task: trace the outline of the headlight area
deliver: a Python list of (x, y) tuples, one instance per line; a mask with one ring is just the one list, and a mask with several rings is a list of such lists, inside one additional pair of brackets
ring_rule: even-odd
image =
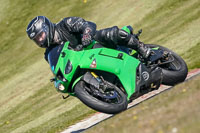
[(56, 75), (56, 77), (59, 81), (60, 80), (64, 82), (67, 82), (67, 78), (66, 80), (63, 74), (60, 69), (59, 69)]
[(72, 70), (73, 69), (72, 64), (70, 60), (68, 60), (68, 61), (65, 68), (65, 74), (69, 74)]
[(61, 81), (57, 80), (58, 81), (54, 81), (54, 85), (57, 91), (61, 91), (61, 92), (65, 90), (65, 88), (63, 84), (62, 85)]
[(60, 91), (63, 92), (65, 89), (65, 85), (68, 80), (64, 77), (65, 74), (69, 74), (72, 70), (72, 64), (69, 59), (68, 62), (67, 61), (66, 66), (64, 70), (66, 71), (63, 72), (59, 69), (57, 73), (54, 81), (56, 82), (54, 82), (55, 88), (58, 90), (56, 91)]
[(60, 84), (59, 85), (57, 89), (61, 91), (64, 91), (65, 89), (64, 85)]

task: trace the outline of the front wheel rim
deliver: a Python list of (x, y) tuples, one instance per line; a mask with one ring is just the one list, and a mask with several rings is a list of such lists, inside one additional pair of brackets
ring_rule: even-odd
[[(95, 89), (93, 88), (91, 89), (91, 86), (88, 87), (85, 82), (83, 87), (84, 89), (88, 94), (89, 95), (90, 95), (97, 99), (98, 100), (103, 101), (101, 102), (105, 102), (111, 104), (121, 104), (119, 103), (123, 102), (122, 96), (120, 94), (116, 89), (114, 86), (113, 89), (109, 88), (108, 90), (103, 93), (101, 91), (97, 89), (94, 90), (96, 91), (92, 91), (92, 89)], [(110, 89), (112, 90), (109, 90)]]

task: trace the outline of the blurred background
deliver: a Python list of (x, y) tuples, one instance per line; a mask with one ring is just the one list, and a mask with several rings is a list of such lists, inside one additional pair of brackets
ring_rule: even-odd
[(0, 87), (0, 133), (13, 132), (59, 132), (71, 125), (95, 112), (84, 105), (76, 98), (71, 97), (66, 100), (62, 100), (62, 95), (55, 91), (52, 83), (48, 80), (54, 76), (51, 73), (50, 68), (44, 59), (44, 49), (38, 47), (26, 36), (26, 28), (29, 22), (36, 16), (43, 15), (49, 18), (52, 22), (56, 23), (66, 17), (73, 16), (77, 16), (96, 23), (98, 29), (110, 27), (116, 25), (120, 27), (127, 25), (131, 25), (136, 33), (139, 29), (143, 29), (143, 33), (139, 39), (145, 43), (154, 44), (160, 44), (174, 51), (184, 58), (190, 70), (196, 68), (200, 68), (200, 0), (123, 0), (60, 0), (56, 1), (50, 0), (0, 0)]

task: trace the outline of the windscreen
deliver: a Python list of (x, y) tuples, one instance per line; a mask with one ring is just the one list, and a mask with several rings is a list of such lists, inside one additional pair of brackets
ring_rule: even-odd
[(64, 45), (59, 45), (51, 49), (48, 55), (48, 61), (51, 67), (52, 71), (54, 71), (54, 67), (55, 68), (58, 61), (59, 57)]

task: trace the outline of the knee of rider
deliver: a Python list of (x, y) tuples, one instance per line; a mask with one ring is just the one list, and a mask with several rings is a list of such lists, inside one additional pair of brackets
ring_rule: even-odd
[(125, 31), (120, 29), (118, 33), (119, 37), (123, 39), (127, 39), (125, 38), (129, 37), (129, 34)]
[(124, 44), (128, 43), (131, 37), (131, 34), (130, 34), (123, 30), (119, 29), (118, 36), (118, 40), (119, 42)]

